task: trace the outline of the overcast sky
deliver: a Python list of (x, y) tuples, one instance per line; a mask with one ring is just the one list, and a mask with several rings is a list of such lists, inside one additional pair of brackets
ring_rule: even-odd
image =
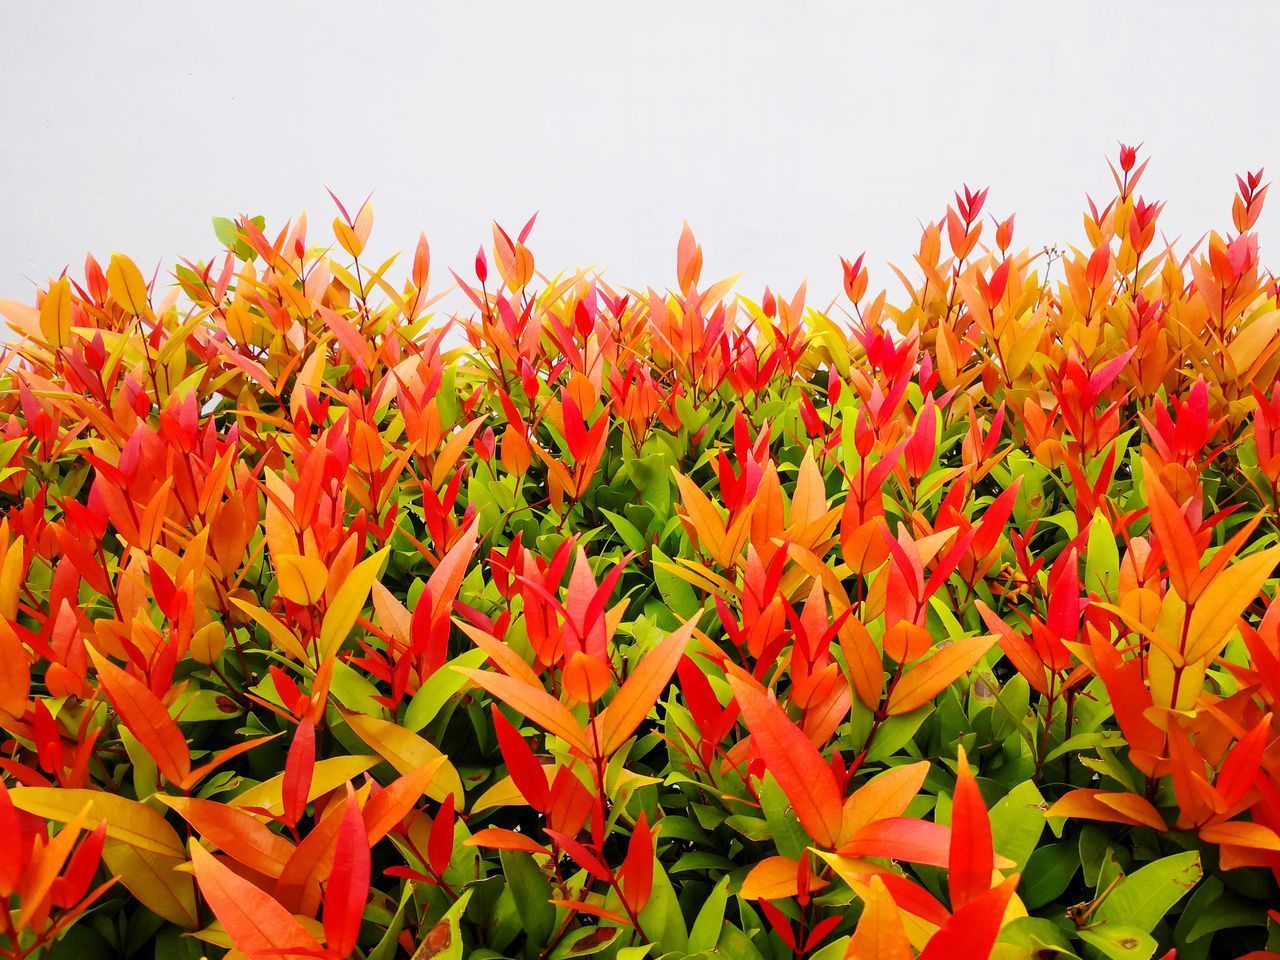
[[(741, 272), (744, 292), (756, 294), (766, 282), (788, 292), (806, 276), (817, 297), (839, 290), (838, 257), (867, 250), (873, 262), (909, 262), (922, 220), (936, 218), (959, 184), (991, 185), (989, 212), (1017, 212), (1020, 243), (1080, 242), (1084, 195), (1105, 196), (1117, 141), (1143, 142), (1153, 158), (1142, 192), (1169, 201), (1164, 226), (1192, 240), (1210, 226), (1227, 227), (1235, 172), (1265, 166), (1280, 171), (1276, 59), (1280, 6), (1273, 3), (1011, 3), (509, 2), (242, 2), (3, 0), (0, 18), (0, 297), (24, 299), (69, 263), (78, 277), (85, 253), (129, 252), (147, 271), (216, 252), (210, 216), (263, 213), (276, 225), (305, 208), (315, 237), (334, 216), (326, 186), (355, 205), (371, 191), (377, 217), (373, 253), (409, 249), (423, 229), (432, 244), (436, 283), (468, 268), (492, 218), (517, 229), (535, 209), (541, 212), (531, 243), (541, 269), (599, 263), (614, 281), (642, 286), (673, 284), (675, 241), (686, 218), (704, 246), (706, 278)], [(1280, 214), (1271, 209), (1260, 224), (1265, 248)], [(890, 285), (881, 269), (872, 285)]]

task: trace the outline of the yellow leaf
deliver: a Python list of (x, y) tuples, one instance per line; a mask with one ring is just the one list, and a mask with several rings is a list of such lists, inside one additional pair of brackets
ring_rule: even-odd
[(293, 659), (302, 662), (307, 660), (307, 655), (300, 641), (293, 632), (269, 612), (262, 608), (236, 597), (231, 597), (232, 602), (266, 630), (271, 639), (279, 648)]
[(158, 855), (185, 859), (183, 845), (177, 834), (161, 814), (144, 804), (115, 794), (86, 789), (16, 786), (9, 791), (14, 806), (36, 816), (62, 823), (69, 822), (89, 805), (89, 822), (107, 821), (106, 836)]
[(319, 654), (322, 661), (335, 654), (357, 621), (390, 548), (385, 547), (375, 554), (367, 558), (354, 568), (342, 584), (325, 614), (319, 640)]
[(328, 571), (324, 564), (315, 557), (292, 554), (275, 556), (279, 590), (285, 597), (296, 603), (309, 606), (316, 603), (323, 595), (328, 577)]
[(146, 316), (149, 312), (146, 283), (140, 271), (133, 261), (121, 254), (113, 253), (106, 274), (110, 295), (115, 302), (134, 316)]
[(464, 799), (462, 782), (456, 769), (445, 755), (421, 736), (397, 724), (361, 714), (343, 710), (342, 714), (351, 728), (366, 744), (374, 749), (401, 774), (406, 774), (437, 759), (444, 761), (426, 790), (427, 796), (442, 802), (446, 795), (453, 794), (455, 801), (460, 807)]
[(53, 283), (44, 298), (40, 310), (40, 327), (48, 343), (55, 347), (60, 347), (66, 343), (71, 331), (73, 307), (69, 280), (64, 276)]
[(10, 789), (10, 797), (15, 807), (42, 818), (62, 823), (72, 822), (87, 806), (89, 822), (106, 821), (106, 841), (103, 851), (103, 858), (109, 870), (147, 907), (164, 918), (190, 929), (197, 927), (194, 891), (190, 876), (176, 869), (186, 862), (185, 851), (178, 834), (162, 815), (145, 804), (113, 794), (85, 789), (18, 786)]
[(0, 616), (7, 620), (14, 620), (17, 616), (19, 594), (23, 579), (24, 538), (20, 535), (8, 547), (3, 554), (3, 559), (0, 563)]
[(1238, 333), (1227, 347), (1226, 354), (1238, 376), (1242, 376), (1269, 347), (1280, 330), (1280, 310), (1272, 310), (1253, 320)]
[(1212, 660), (1218, 655), (1240, 616), (1257, 597), (1263, 585), (1280, 559), (1280, 545), (1235, 561), (1220, 572), (1195, 603), (1188, 629), (1188, 639), (1184, 653), (1184, 660), (1189, 663), (1199, 660)]
[(102, 858), (109, 872), (119, 877), (121, 883), (146, 907), (161, 917), (187, 929), (196, 929), (199, 925), (192, 876), (183, 869), (187, 862), (185, 857), (174, 858), (143, 850), (120, 841), (107, 840), (104, 844)]
[[(343, 785), (377, 764), (377, 757), (365, 755), (350, 755), (330, 758), (316, 762), (308, 795), (309, 802)], [(283, 773), (250, 788), (229, 801), (232, 806), (266, 810), (278, 817), (283, 813)]]

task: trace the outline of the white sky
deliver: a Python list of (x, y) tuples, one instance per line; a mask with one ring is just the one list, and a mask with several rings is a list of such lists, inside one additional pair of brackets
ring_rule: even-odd
[[(353, 204), (374, 191), (374, 254), (411, 249), (420, 229), (429, 235), (437, 289), (452, 266), (465, 276), (493, 218), (514, 229), (540, 209), (532, 244), (540, 268), (599, 263), (615, 282), (640, 285), (674, 284), (675, 242), (687, 218), (705, 249), (704, 278), (742, 272), (744, 291), (756, 295), (766, 282), (787, 292), (806, 276), (816, 299), (839, 290), (838, 256), (868, 250), (872, 262), (909, 263), (921, 220), (936, 218), (959, 184), (990, 185), (989, 212), (1018, 212), (1017, 245), (1080, 241), (1084, 195), (1106, 196), (1117, 141), (1144, 141), (1153, 158), (1142, 193), (1169, 201), (1163, 225), (1191, 240), (1209, 227), (1228, 227), (1234, 173), (1264, 165), (1280, 175), (1276, 58), (1280, 6), (1273, 3), (1037, 3), (483, 2), (427, 3), (404, 0), (185, 3), (1, 0), (0, 40), (0, 296), (22, 299), (69, 263), (78, 277), (85, 252), (127, 251), (148, 272), (180, 255), (202, 260), (216, 251), (210, 216), (265, 213), (274, 226), (305, 208), (315, 237), (334, 215), (325, 187)], [(1279, 222), (1274, 208), (1262, 216), (1263, 245)], [(897, 285), (879, 269), (872, 288)]]

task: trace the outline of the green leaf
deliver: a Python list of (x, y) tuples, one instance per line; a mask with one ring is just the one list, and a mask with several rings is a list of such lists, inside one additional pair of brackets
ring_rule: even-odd
[(373, 950), (369, 952), (367, 960), (393, 960), (398, 950), (398, 938), (404, 927), (406, 908), (412, 899), (414, 888), (412, 882), (406, 882), (398, 907), (382, 938)]
[(524, 851), (502, 850), (500, 854), (501, 865), (523, 926), (531, 943), (547, 943), (555, 922), (555, 909), (549, 902), (553, 894), (549, 882), (530, 854)]
[(724, 923), (725, 908), (727, 904), (729, 877), (724, 875), (700, 908), (689, 936), (688, 948), (691, 953), (713, 950), (716, 946)]
[(1083, 586), (1085, 590), (1100, 597), (1114, 599), (1118, 597), (1119, 564), (1120, 560), (1118, 546), (1110, 524), (1101, 510), (1095, 510), (1089, 532), (1088, 543), (1085, 555), (1085, 574)]
[[(1049, 919), (1029, 916), (1024, 916), (1016, 919), (1002, 927), (999, 938), (1000, 943), (1023, 947), (1030, 951), (1030, 956), (1043, 960), (1048, 960), (1054, 954), (1070, 957), (1076, 956), (1063, 929)], [(999, 956), (1004, 955), (997, 951), (994, 955)], [(1020, 884), (1019, 895), (1023, 892)]]
[(663, 952), (687, 952), (688, 932), (677, 895), (661, 862), (655, 862), (653, 872), (653, 883), (650, 899), (638, 916), (648, 938), (659, 945)]
[(1028, 858), (1017, 892), (1028, 910), (1033, 910), (1053, 901), (1064, 892), (1080, 867), (1076, 845), (1068, 842), (1040, 846)]
[(1101, 925), (1082, 930), (1079, 935), (1086, 943), (1095, 948), (1110, 960), (1149, 960), (1157, 948), (1156, 940), (1147, 932), (1135, 926), (1113, 925)]
[(1118, 924), (1123, 923), (1142, 931), (1150, 932), (1173, 907), (1195, 887), (1202, 875), (1199, 852), (1188, 851), (1157, 860), (1128, 875), (1106, 898), (1094, 915), (1097, 920)]
[(423, 939), (412, 960), (463, 960), (463, 938), (460, 926), (460, 919), (472, 895), (472, 890), (467, 889)]
[(411, 731), (418, 732), (430, 723), (452, 696), (458, 693), (467, 682), (467, 677), (451, 667), (478, 668), (486, 661), (487, 655), (482, 649), (473, 649), (456, 657), (431, 676), (414, 695), (406, 709), (403, 725)]
[(571, 931), (550, 954), (551, 960), (560, 960), (568, 958), (595, 957), (611, 945), (619, 933), (619, 928), (599, 925), (597, 926), (587, 926)]
[(1028, 780), (1021, 783), (1002, 797), (990, 810), (991, 829), (996, 852), (1015, 862), (1019, 872), (1023, 871), (1036, 848), (1046, 824), (1044, 813), (1046, 806), (1045, 800), (1034, 783)]

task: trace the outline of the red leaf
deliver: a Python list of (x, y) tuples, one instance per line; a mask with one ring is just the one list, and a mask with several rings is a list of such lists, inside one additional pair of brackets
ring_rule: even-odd
[(499, 748), (514, 784), (531, 807), (544, 813), (550, 804), (550, 793), (545, 772), (535, 757), (527, 742), (494, 704), (492, 710)]
[(323, 922), (328, 950), (340, 957), (347, 957), (355, 947), (365, 906), (369, 896), (370, 868), (370, 849), (362, 815), (352, 787), (347, 784), (347, 802), (337, 839), (333, 864), (326, 887), (323, 914)]
[(982, 958), (989, 957), (999, 933), (1007, 906), (1017, 884), (1017, 878), (1012, 876), (1008, 880), (957, 910), (948, 921), (931, 939), (918, 960), (953, 960), (957, 958)]
[(610, 882), (613, 875), (607, 866), (593, 853), (582, 844), (570, 837), (552, 829), (546, 829), (547, 833), (561, 849), (574, 859), (580, 866), (596, 879), (605, 882)]
[(283, 818), (289, 826), (295, 826), (305, 813), (315, 765), (315, 726), (309, 716), (299, 724), (287, 755), (283, 781)]
[(622, 892), (632, 910), (638, 913), (648, 902), (652, 888), (654, 853), (653, 836), (645, 815), (642, 811), (630, 840), (628, 852), (619, 872), (619, 876)]
[(874, 821), (858, 831), (851, 841), (840, 847), (839, 854), (848, 857), (883, 857), (942, 867), (948, 866), (951, 831), (948, 827), (930, 822), (900, 817), (894, 817)]
[(442, 876), (450, 863), (454, 847), (455, 816), (454, 797), (451, 792), (446, 797), (432, 824), (428, 840), (427, 848), (428, 859), (431, 867), (438, 876)]
[(994, 866), (994, 857), (989, 816), (969, 766), (963, 747), (960, 747), (957, 782), (953, 796), (952, 821), (948, 878), (952, 910), (957, 910), (990, 891)]

